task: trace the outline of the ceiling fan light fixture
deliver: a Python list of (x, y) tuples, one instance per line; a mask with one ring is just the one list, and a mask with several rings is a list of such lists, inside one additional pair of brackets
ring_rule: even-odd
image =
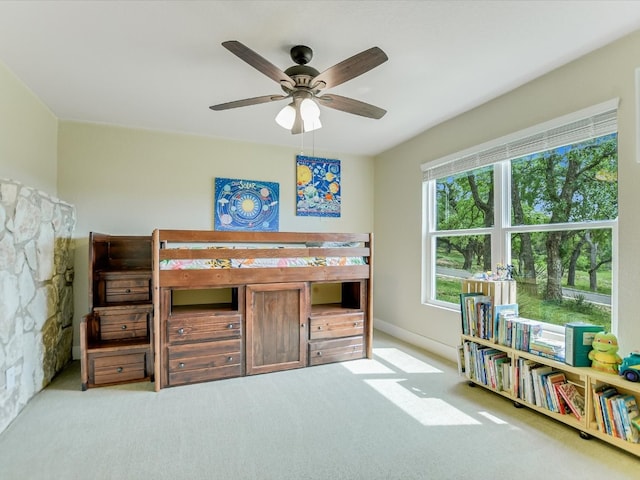
[(296, 117), (296, 112), (292, 102), (279, 111), (275, 119), (277, 124), (286, 129), (289, 130), (292, 128)]
[(312, 131), (318, 129), (322, 127), (320, 120), (320, 111), (319, 107), (315, 101), (309, 98), (305, 98), (300, 105), (300, 114), (303, 121), (304, 131), (307, 132)]
[(277, 124), (288, 130), (292, 130), (298, 115), (302, 122), (304, 132), (312, 131), (322, 127), (320, 120), (320, 109), (316, 102), (310, 98), (306, 98), (301, 101), (293, 102), (285, 106), (277, 115), (275, 119)]
[(320, 110), (316, 102), (310, 98), (306, 98), (301, 101), (300, 108), (301, 115), (304, 121), (310, 120), (314, 118), (319, 118), (320, 114)]

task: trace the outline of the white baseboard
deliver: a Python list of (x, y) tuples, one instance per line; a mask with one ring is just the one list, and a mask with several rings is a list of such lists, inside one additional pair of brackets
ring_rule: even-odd
[(457, 363), (457, 351), (456, 347), (452, 347), (430, 339), (421, 335), (409, 331), (387, 322), (378, 319), (374, 319), (374, 328), (406, 342), (424, 349), (430, 352)]

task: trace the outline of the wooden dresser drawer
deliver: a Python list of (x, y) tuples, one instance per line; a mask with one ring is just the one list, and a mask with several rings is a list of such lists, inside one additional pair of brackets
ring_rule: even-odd
[(148, 326), (151, 319), (152, 308), (149, 304), (142, 306), (95, 307), (94, 311), (97, 315), (99, 319), (99, 326), (100, 338), (102, 341), (140, 338), (147, 338), (148, 334)]
[(352, 313), (312, 316), (311, 315), (309, 324), (310, 328), (309, 333), (310, 340), (321, 339), (326, 339), (362, 335), (364, 332), (364, 312), (354, 312)]
[(309, 365), (316, 365), (342, 361), (347, 360), (364, 358), (364, 340), (362, 336), (356, 337), (342, 338), (333, 340), (315, 341), (309, 343)]
[(169, 385), (176, 385), (238, 376), (242, 376), (242, 366), (241, 339), (236, 339), (210, 342), (172, 346), (168, 346), (168, 361)]
[(144, 379), (147, 375), (145, 366), (146, 362), (146, 353), (135, 353), (119, 354), (108, 356), (100, 356), (90, 359), (93, 372), (93, 384), (100, 385), (125, 382)]
[(176, 317), (170, 317), (167, 322), (167, 335), (170, 344), (178, 344), (190, 342), (207, 341), (228, 338), (240, 338), (242, 330), (242, 318), (240, 314)]
[(104, 283), (105, 301), (109, 304), (115, 303), (138, 302), (147, 302), (151, 300), (151, 289), (150, 287), (151, 277), (150, 273), (142, 272), (103, 272), (100, 277)]

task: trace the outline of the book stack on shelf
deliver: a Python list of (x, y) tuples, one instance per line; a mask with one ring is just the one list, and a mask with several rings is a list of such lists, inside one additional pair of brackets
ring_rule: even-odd
[(460, 293), (462, 328), (463, 334), (485, 339), (493, 339), (493, 300), (490, 296), (475, 292), (470, 293)]
[(563, 362), (565, 358), (565, 342), (544, 336), (541, 323), (525, 319), (519, 317), (519, 308), (518, 303), (496, 304), (494, 298), (481, 292), (465, 292), (460, 294), (462, 329), (463, 335), (489, 340), (494, 343), (548, 358)]
[(529, 345), (529, 352), (541, 357), (549, 358), (557, 361), (564, 362), (565, 360), (565, 342), (557, 339), (548, 338), (542, 335), (540, 335), (531, 339)]
[[(491, 341), (497, 344), (524, 351), (530, 351), (530, 346), (533, 340), (539, 340), (539, 348), (542, 354), (548, 351), (549, 356), (556, 353), (555, 358), (560, 358), (555, 349), (556, 345), (549, 346), (541, 340), (542, 328), (541, 323), (519, 318), (518, 313), (519, 308), (517, 303), (494, 305), (494, 299), (490, 296), (473, 292), (460, 294), (462, 329), (463, 334)], [(564, 351), (564, 344), (561, 349)]]
[(575, 384), (570, 382), (563, 371), (554, 368), (525, 358), (518, 358), (514, 374), (516, 379), (514, 392), (515, 396), (531, 404), (562, 415), (572, 414), (580, 421), (584, 415), (585, 404), (584, 397)]
[(634, 443), (640, 443), (640, 431), (637, 424), (640, 423), (640, 412), (636, 399), (633, 395), (620, 393), (615, 387), (606, 384), (593, 388), (593, 403), (596, 421), (599, 430), (612, 436), (618, 438)]
[(464, 342), (465, 371), (468, 377), (490, 388), (499, 392), (503, 391), (510, 392), (511, 385), (510, 380), (511, 360), (506, 353), (499, 350), (471, 342)]

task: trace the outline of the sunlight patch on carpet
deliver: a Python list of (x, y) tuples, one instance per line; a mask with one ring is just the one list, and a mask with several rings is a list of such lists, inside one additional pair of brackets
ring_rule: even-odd
[(354, 374), (391, 374), (395, 373), (392, 369), (375, 360), (365, 359), (355, 360), (348, 362), (343, 362), (339, 364)]
[(373, 379), (364, 381), (386, 398), (397, 406), (406, 413), (425, 426), (477, 425), (481, 423), (478, 421), (441, 399), (435, 398), (423, 398), (419, 397), (398, 383), (406, 380), (404, 379)]
[(497, 424), (507, 424), (509, 423), (487, 412), (481, 411), (482, 412), (478, 412), (478, 414)]
[(442, 373), (442, 371), (396, 348), (373, 348), (374, 356), (377, 356), (401, 370), (407, 373)]

